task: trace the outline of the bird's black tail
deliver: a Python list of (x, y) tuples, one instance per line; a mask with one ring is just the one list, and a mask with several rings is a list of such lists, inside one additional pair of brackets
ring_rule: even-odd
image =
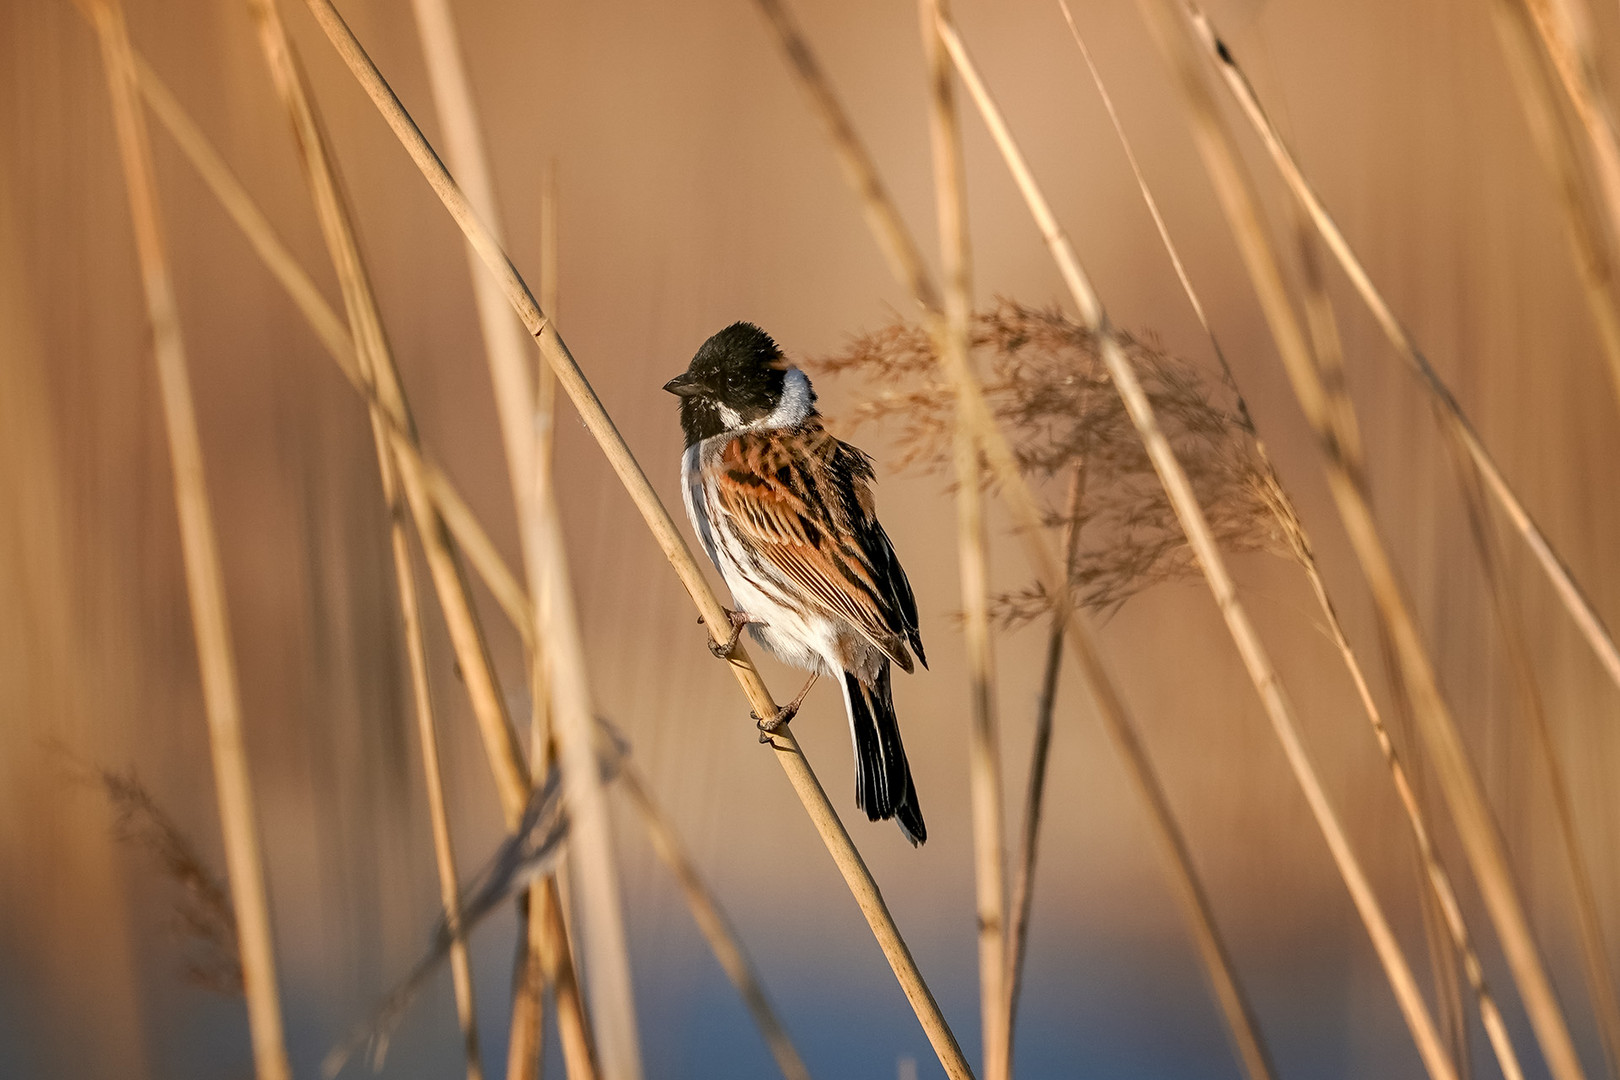
[(867, 687), (852, 673), (844, 672), (843, 689), (853, 737), (856, 781), (856, 804), (873, 821), (894, 818), (913, 846), (926, 842), (927, 834), (892, 701), (890, 665), (885, 662), (874, 686)]

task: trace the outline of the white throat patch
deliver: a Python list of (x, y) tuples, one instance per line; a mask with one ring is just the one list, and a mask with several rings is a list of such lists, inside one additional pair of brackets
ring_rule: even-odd
[(797, 425), (810, 415), (813, 408), (813, 393), (807, 376), (798, 367), (789, 367), (785, 373), (782, 397), (773, 411), (765, 417), (747, 426), (751, 430), (787, 428)]

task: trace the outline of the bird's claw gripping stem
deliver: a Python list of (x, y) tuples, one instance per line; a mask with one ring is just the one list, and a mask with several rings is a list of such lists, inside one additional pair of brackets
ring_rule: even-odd
[(736, 649), (741, 633), (745, 627), (756, 620), (745, 612), (728, 610), (727, 615), (732, 630), (727, 641), (722, 643), (709, 640), (708, 647), (714, 657), (728, 661)]

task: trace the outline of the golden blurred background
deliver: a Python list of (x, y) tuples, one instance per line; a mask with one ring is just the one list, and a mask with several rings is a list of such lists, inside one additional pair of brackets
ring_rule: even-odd
[[(170, 883), (116, 836), (108, 803), (67, 761), (133, 771), (218, 868), (223, 859), (151, 345), (96, 36), (68, 0), (0, 2), (0, 1029), (0, 1076), (21, 1078), (251, 1075), (243, 1007), (184, 980)], [(295, 1074), (303, 1077), (424, 946), (438, 899), (380, 496), (363, 405), (172, 143), (154, 127), (157, 166), (235, 633)], [(796, 357), (824, 356), (908, 310), (755, 8), (739, 0), (620, 4), (464, 1), (455, 5), (517, 266), (529, 274), (539, 256), (541, 170), (556, 162), (561, 212), (558, 326), (668, 506), (677, 507), (680, 431), (663, 385), (711, 332), (738, 318), (762, 324)], [(1209, 5), (1320, 192), (1602, 614), (1620, 619), (1620, 423), (1552, 187), (1538, 161), (1483, 1), (1227, 0)], [(725, 903), (815, 1076), (940, 1075), (857, 909), (765, 751), (671, 572), (566, 402), (558, 421), (558, 493), (598, 708), (619, 727)], [(1203, 585), (1145, 592), (1101, 628), (1285, 1077), (1419, 1076), (1422, 1069), (1381, 972)], [(1021, 1076), (1238, 1076), (1142, 815), (1073, 671), (1064, 672), (1017, 1058)], [(1376, 505), (1493, 804), (1588, 1069), (1602, 1071), (1551, 809), (1482, 583), (1453, 473), (1427, 407), (1358, 303), (1334, 276), (1353, 392), (1366, 431)], [(884, 432), (862, 428), (857, 439), (878, 458), (880, 512), (918, 592), (932, 671), (896, 681), (897, 702), (931, 831), (921, 850), (856, 814), (841, 703), (824, 684), (795, 725), (971, 1058), (979, 1051), (966, 713), (952, 506), (944, 479), (886, 468)], [(385, 320), (424, 435), (514, 566), (519, 542), (460, 236), (300, 3), (283, 4), (354, 200)], [(1118, 323), (1200, 361), (1210, 357), (1055, 4), (959, 2), (954, 13)], [(1079, 18), (1364, 656), (1378, 657), (1371, 611), (1300, 416), (1161, 62), (1131, 4), (1078, 4)], [(288, 129), (243, 3), (128, 0), (129, 30), (332, 299), (338, 295)], [(1410, 956), (1425, 956), (1412, 850), (1382, 762), (1296, 568), (1262, 555), (1240, 560), (1241, 584), (1306, 720), (1308, 739)], [(768, 1076), (772, 1061), (632, 818), (615, 817), (647, 1074), (671, 1078)], [(1620, 700), (1520, 547), (1507, 556), (1611, 943), (1620, 938)], [(926, 250), (936, 238), (922, 56), (913, 4), (802, 0), (797, 12)], [(1044, 305), (1066, 294), (977, 116), (964, 114), (977, 293)], [(500, 842), (500, 808), (437, 614), (427, 621), (456, 838), (466, 867)], [(432, 141), (439, 139), (415, 24), (404, 0), (353, 0), (343, 13)], [(1043, 641), (1036, 628), (997, 641), (1009, 821), (1021, 800)], [(396, 1034), (384, 1076), (443, 1076), (461, 1068), (449, 980), (441, 974)], [(514, 920), (504, 913), (472, 938), (488, 1061), (502, 1062)], [(502, 679), (521, 687), (521, 644), (481, 592)], [(1018, 587), (1030, 572), (999, 516), (991, 538), (997, 587)], [(822, 381), (823, 410), (847, 416), (860, 384)], [(1620, 42), (1620, 8), (1598, 3), (1600, 40)], [(1514, 1041), (1534, 1046), (1518, 1002), (1504, 991)], [(1273, 208), (1284, 200), (1257, 152), (1251, 156)], [(763, 661), (780, 695), (797, 677)], [(1495, 1075), (1476, 1024), (1476, 1070)], [(1486, 972), (1510, 985), (1493, 941)], [(1470, 887), (1471, 925), (1488, 925)]]

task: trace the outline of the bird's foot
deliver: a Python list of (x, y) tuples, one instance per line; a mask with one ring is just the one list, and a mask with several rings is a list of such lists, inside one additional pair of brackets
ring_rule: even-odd
[(754, 617), (745, 612), (728, 610), (727, 615), (731, 630), (729, 637), (724, 643), (711, 640), (707, 643), (710, 651), (717, 658), (728, 661), (735, 651), (743, 629), (749, 624), (759, 622)]
[(778, 708), (770, 718), (761, 718), (757, 712), (750, 711), (750, 717), (755, 720), (759, 733), (759, 742), (763, 744), (773, 744), (771, 736), (788, 724), (797, 714), (800, 703), (794, 702)]
[(749, 714), (755, 721), (760, 733), (759, 740), (762, 744), (774, 744), (770, 736), (787, 724), (796, 716), (802, 705), (807, 694), (819, 678), (820, 673), (815, 671), (792, 701), (778, 708), (771, 718), (763, 719), (754, 711)]

